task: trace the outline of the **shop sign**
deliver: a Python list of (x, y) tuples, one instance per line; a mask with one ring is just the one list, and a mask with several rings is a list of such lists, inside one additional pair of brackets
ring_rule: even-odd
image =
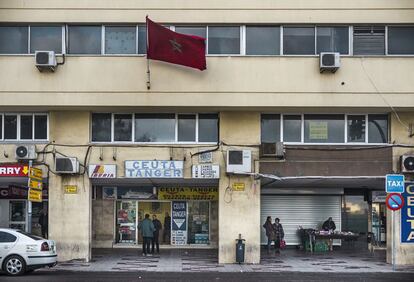
[(235, 182), (237, 183), (233, 183), (232, 186), (232, 190), (235, 191), (245, 191), (245, 183), (241, 182)]
[(0, 177), (28, 177), (29, 167), (28, 165), (16, 164), (3, 164), (1, 165), (0, 166)]
[(130, 178), (183, 178), (183, 161), (170, 161), (162, 160), (164, 161), (150, 160), (144, 160), (140, 161), (125, 161), (125, 177)]
[(29, 173), (29, 177), (32, 179), (36, 179), (37, 180), (42, 181), (43, 174), (42, 169), (33, 167), (30, 167)]
[(66, 194), (76, 194), (78, 193), (78, 189), (77, 185), (64, 185), (65, 193)]
[[(14, 186), (10, 186), (8, 187), (0, 187), (0, 199), (28, 199), (28, 188), (26, 187)], [(47, 200), (48, 196), (48, 191), (46, 187), (44, 185), (42, 192), (42, 198)]]
[(218, 165), (206, 164), (202, 164), (200, 165), (193, 165), (192, 168), (192, 177), (195, 178), (209, 178), (218, 179), (220, 176), (220, 171), (219, 173), (220, 166)]
[(184, 201), (178, 201), (172, 203), (172, 220), (171, 241), (172, 245), (183, 245), (187, 244), (187, 203)]
[(32, 178), (29, 178), (28, 185), (29, 188), (33, 189), (42, 190), (43, 186), (43, 183), (42, 182)]
[(218, 200), (218, 190), (216, 187), (210, 188), (197, 187), (193, 188), (188, 187), (180, 188), (172, 188), (158, 188), (158, 199), (161, 200), (202, 200), (213, 201)]
[(34, 202), (42, 202), (42, 191), (40, 190), (29, 188), (28, 195), (28, 200)]
[(414, 183), (406, 183), (405, 191), (402, 195), (405, 203), (401, 210), (401, 243), (414, 243)]
[(116, 165), (95, 165), (91, 164), (93, 165), (89, 165), (88, 174), (89, 174), (89, 178), (116, 178)]

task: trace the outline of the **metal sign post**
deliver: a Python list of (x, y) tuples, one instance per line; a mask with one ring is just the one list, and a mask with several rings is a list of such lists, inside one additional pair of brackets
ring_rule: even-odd
[(395, 271), (395, 212), (393, 209), (392, 214), (392, 223), (393, 221), (392, 228), (392, 263), (393, 271)]
[[(31, 233), (32, 229), (32, 201), (28, 200), (27, 202), (28, 218), (26, 230), (26, 232)], [(29, 163), (29, 173), (32, 166), (32, 160), (30, 160)], [(28, 182), (30, 182), (30, 176), (28, 179)], [(31, 189), (29, 188), (28, 188), (29, 190)], [(28, 192), (29, 194), (29, 191)]]
[(389, 210), (391, 210), (392, 214), (392, 263), (393, 271), (395, 271), (395, 211), (399, 210), (403, 207), (404, 203), (404, 199), (401, 194), (397, 193), (391, 193), (387, 195), (386, 200), (386, 205)]

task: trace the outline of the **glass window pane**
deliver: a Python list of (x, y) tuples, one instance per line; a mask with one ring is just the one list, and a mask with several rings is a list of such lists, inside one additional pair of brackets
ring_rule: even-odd
[(69, 26), (69, 31), (68, 54), (101, 54), (101, 26)]
[(32, 115), (21, 115), (20, 120), (20, 139), (25, 140), (30, 140), (34, 137), (32, 136), (33, 130), (33, 119)]
[(48, 129), (47, 122), (48, 122), (47, 115), (35, 115), (35, 139), (38, 140), (45, 140), (48, 138), (47, 135), (47, 127)]
[(4, 139), (17, 139), (17, 115), (5, 115), (4, 118)]
[(198, 136), (199, 142), (218, 142), (218, 115), (216, 114), (199, 114), (199, 131)]
[(136, 27), (110, 27), (106, 26), (105, 29), (105, 54), (136, 54)]
[(349, 27), (317, 27), (317, 53), (324, 52), (338, 52), (341, 54), (348, 54), (349, 44)]
[(195, 140), (196, 130), (196, 119), (195, 115), (178, 115), (178, 141), (189, 142), (193, 142), (197, 140)]
[(353, 43), (353, 51), (354, 55), (385, 55), (385, 26), (354, 26)]
[(132, 141), (132, 115), (130, 114), (115, 114), (114, 117), (114, 141)]
[(272, 143), (280, 141), (280, 115), (278, 114), (262, 114), (261, 117), (261, 142), (264, 143)]
[(388, 115), (368, 115), (368, 142), (371, 143), (388, 143)]
[(389, 26), (388, 29), (388, 54), (414, 54), (414, 26), (406, 27), (393, 27)]
[(135, 142), (175, 142), (175, 114), (135, 114)]
[(313, 27), (283, 27), (283, 34), (284, 54), (291, 55), (311, 55), (315, 54), (315, 31)]
[(147, 39), (146, 30), (146, 26), (139, 26), (138, 29), (138, 54), (146, 54), (146, 52), (147, 42), (146, 44)]
[(280, 55), (280, 27), (264, 26), (258, 27), (250, 26), (246, 26), (246, 55)]
[(283, 118), (283, 141), (286, 142), (301, 142), (301, 129), (302, 119), (300, 115), (284, 115)]
[(3, 130), (3, 117), (4, 116), (0, 115), (0, 140), (3, 139), (3, 134), (2, 136)]
[(208, 27), (208, 54), (240, 54), (240, 27)]
[(62, 26), (30, 26), (30, 52), (35, 54), (35, 51), (53, 51), (58, 54), (62, 53)]
[(348, 134), (347, 138), (347, 142), (365, 142), (365, 130), (366, 122), (365, 115), (353, 115), (347, 117), (348, 121), (347, 122), (347, 130)]
[(110, 142), (111, 140), (111, 114), (107, 113), (96, 113), (92, 114), (92, 141), (99, 142)]
[(345, 124), (344, 119), (344, 115), (305, 115), (304, 118), (304, 131), (305, 136), (304, 139), (305, 143), (344, 143), (344, 128)]
[(178, 33), (189, 35), (194, 35), (199, 37), (206, 38), (206, 27), (193, 27), (185, 26), (181, 27), (177, 26), (176, 25), (175, 30)]
[(26, 26), (18, 27), (0, 26), (0, 54), (28, 54), (28, 27)]

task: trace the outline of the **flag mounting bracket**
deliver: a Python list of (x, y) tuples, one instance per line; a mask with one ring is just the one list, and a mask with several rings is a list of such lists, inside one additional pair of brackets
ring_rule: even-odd
[(149, 63), (149, 59), (147, 57), (147, 80), (146, 84), (147, 86), (147, 90), (150, 90), (151, 88), (150, 73)]

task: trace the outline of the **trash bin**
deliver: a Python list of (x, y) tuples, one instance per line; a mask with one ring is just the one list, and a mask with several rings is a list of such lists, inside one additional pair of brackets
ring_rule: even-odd
[(245, 244), (244, 241), (246, 240), (241, 238), (241, 234), (239, 234), (239, 238), (237, 239), (236, 240), (236, 262), (240, 264), (243, 263), (244, 263), (245, 251)]

